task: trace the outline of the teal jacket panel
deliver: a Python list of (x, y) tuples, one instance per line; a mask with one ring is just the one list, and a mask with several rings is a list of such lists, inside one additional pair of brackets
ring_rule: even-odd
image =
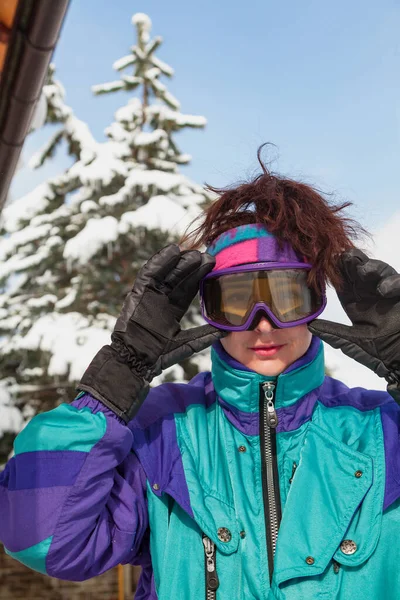
[[(161, 600), (174, 597), (189, 600), (205, 599), (205, 561), (202, 537), (207, 535), (216, 546), (216, 564), (219, 580), (216, 600), (303, 600), (315, 598), (338, 600), (381, 598), (400, 599), (400, 543), (400, 517), (397, 500), (385, 507), (385, 495), (388, 491), (386, 449), (382, 413), (393, 402), (388, 394), (358, 388), (351, 390), (338, 381), (324, 375), (323, 345), (315, 342), (305, 361), (276, 378), (276, 404), (279, 420), (277, 431), (277, 456), (282, 514), (275, 556), (272, 583), (269, 578), (265, 512), (262, 485), (262, 453), (260, 449), (260, 403), (262, 399), (262, 383), (268, 379), (243, 368), (219, 349), (213, 351), (212, 378), (205, 378), (205, 401), (197, 399), (183, 410), (174, 414), (173, 424), (189, 498), (177, 493), (173, 477), (155, 491), (151, 484), (157, 476), (141, 446), (135, 449), (149, 479), (148, 496), (150, 527), (150, 544), (157, 597)], [(229, 540), (223, 540), (218, 536), (222, 528), (229, 531)]]

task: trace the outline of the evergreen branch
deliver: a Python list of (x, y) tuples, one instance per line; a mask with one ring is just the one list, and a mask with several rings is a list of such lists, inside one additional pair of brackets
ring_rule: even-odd
[(136, 57), (132, 55), (128, 55), (126, 56), (121, 58), (114, 62), (113, 66), (113, 70), (120, 71), (133, 64), (136, 62)]
[(148, 56), (156, 51), (163, 41), (163, 38), (160, 36), (156, 36), (146, 47), (146, 52)]
[(95, 95), (100, 95), (114, 92), (123, 89), (125, 86), (124, 82), (120, 80), (116, 80), (118, 81), (113, 81), (108, 83), (102, 84), (93, 85), (91, 88), (92, 93)]
[(36, 153), (30, 159), (28, 164), (31, 169), (36, 169), (43, 165), (45, 161), (49, 158), (53, 157), (56, 149), (58, 145), (61, 141), (64, 135), (64, 130), (62, 129), (53, 134), (46, 144)]
[(168, 64), (161, 60), (157, 57), (153, 56), (152, 55), (150, 59), (152, 63), (152, 64), (159, 69), (165, 75), (171, 77), (174, 75), (174, 69), (168, 65)]

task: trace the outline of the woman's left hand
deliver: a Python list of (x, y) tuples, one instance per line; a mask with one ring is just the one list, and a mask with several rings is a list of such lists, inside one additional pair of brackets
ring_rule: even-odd
[(343, 279), (343, 285), (340, 291), (337, 291), (339, 299), (346, 313), (352, 322), (352, 327), (320, 319), (316, 319), (309, 324), (309, 330), (327, 343), (369, 368), (389, 382), (388, 390), (400, 403), (400, 275), (388, 264), (379, 260), (371, 259), (360, 250), (355, 248), (344, 253), (340, 258), (340, 269)]

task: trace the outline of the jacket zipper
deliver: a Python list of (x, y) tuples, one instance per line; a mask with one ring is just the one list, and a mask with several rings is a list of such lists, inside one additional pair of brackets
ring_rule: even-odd
[(261, 385), (260, 396), (260, 437), (261, 453), (262, 475), (262, 483), (268, 559), (270, 582), (272, 578), (275, 551), (279, 527), (281, 519), (281, 508), (277, 462), (276, 441), (276, 428), (278, 424), (278, 417), (275, 408), (274, 402), (275, 384), (271, 382), (266, 382)]
[(216, 569), (216, 548), (214, 543), (207, 536), (203, 534), (203, 542), (205, 553), (205, 574), (206, 600), (216, 600), (216, 592), (219, 586), (219, 581)]

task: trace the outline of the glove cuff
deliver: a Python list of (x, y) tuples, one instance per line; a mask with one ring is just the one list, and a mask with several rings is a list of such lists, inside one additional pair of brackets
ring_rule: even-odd
[(85, 372), (78, 386), (77, 390), (87, 392), (106, 406), (127, 423), (131, 420), (138, 411), (148, 393), (150, 382), (144, 377), (132, 371), (111, 346), (105, 345), (96, 355)]

